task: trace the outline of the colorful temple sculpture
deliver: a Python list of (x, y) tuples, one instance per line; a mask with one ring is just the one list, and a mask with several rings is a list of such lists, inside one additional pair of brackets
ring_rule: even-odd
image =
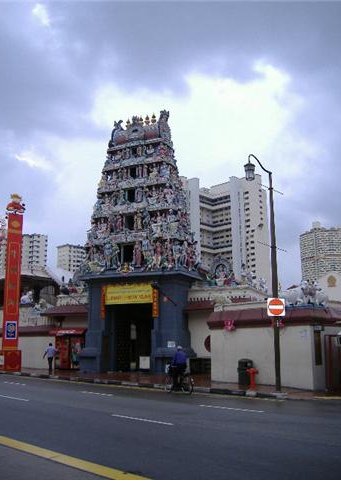
[(89, 291), (89, 313), (86, 346), (82, 351), (80, 359), (81, 371), (122, 371), (145, 368), (161, 372), (166, 362), (173, 356), (176, 345), (181, 344), (191, 358), (197, 355), (192, 349), (186, 311), (188, 292), (192, 284), (202, 278), (198, 272), (199, 263), (194, 235), (191, 231), (187, 203), (187, 197), (180, 180), (168, 123), (169, 111), (162, 110), (158, 119), (154, 116), (144, 118), (135, 115), (123, 128), (121, 120), (115, 123), (107, 149), (107, 154), (99, 184), (86, 245), (87, 258), (79, 274), (86, 283)]
[(89, 272), (102, 272), (109, 270), (124, 272), (136, 270), (141, 271), (149, 271), (183, 269), (190, 271), (196, 269), (198, 262), (194, 235), (190, 231), (189, 217), (186, 202), (186, 195), (181, 185), (168, 123), (169, 112), (162, 110), (158, 121), (154, 115), (149, 119), (136, 116), (126, 122), (126, 130), (122, 126), (122, 121), (116, 122), (108, 146), (106, 160), (98, 187), (96, 204), (95, 204), (86, 246), (87, 252), (87, 262), (82, 268)]

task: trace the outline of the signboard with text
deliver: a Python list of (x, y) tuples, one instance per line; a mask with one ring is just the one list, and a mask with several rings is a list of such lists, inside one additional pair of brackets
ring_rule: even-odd
[(110, 285), (106, 286), (105, 293), (105, 305), (124, 304), (130, 304), (149, 303), (153, 303), (153, 289), (150, 283), (138, 283), (136, 284), (126, 284)]
[(159, 316), (159, 292), (157, 289), (153, 288), (152, 296), (153, 300), (152, 305), (152, 316), (155, 318)]

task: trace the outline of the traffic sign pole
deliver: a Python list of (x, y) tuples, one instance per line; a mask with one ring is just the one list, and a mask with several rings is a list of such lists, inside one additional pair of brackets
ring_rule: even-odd
[[(269, 202), (270, 224), (270, 236), (271, 242), (270, 247), (271, 251), (271, 266), (272, 288), (272, 296), (277, 299), (278, 295), (278, 283), (277, 260), (277, 249), (276, 242), (275, 223), (274, 210), (273, 191), (272, 172), (265, 168), (259, 160), (254, 154), (249, 154), (248, 159), (248, 163), (243, 167), (245, 168), (246, 180), (251, 181), (255, 179), (254, 171), (255, 167), (249, 159), (254, 158), (260, 166), (269, 176)], [(275, 367), (276, 391), (281, 391), (280, 357), (280, 342), (278, 320), (279, 319), (275, 318), (274, 329), (274, 347)]]
[[(276, 391), (281, 392), (281, 384), (280, 361), (280, 337), (279, 322), (281, 317), (285, 315), (285, 299), (276, 297), (272, 297), (267, 299), (267, 315), (274, 318), (273, 326), (274, 332), (274, 345), (275, 363), (276, 385)], [(278, 295), (278, 290), (274, 292)]]

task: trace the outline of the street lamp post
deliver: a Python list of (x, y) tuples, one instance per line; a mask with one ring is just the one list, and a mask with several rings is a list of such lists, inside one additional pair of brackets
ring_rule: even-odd
[[(277, 298), (278, 296), (278, 282), (277, 259), (277, 252), (275, 226), (273, 192), (272, 177), (272, 172), (266, 169), (255, 155), (249, 153), (248, 159), (248, 163), (244, 165), (246, 181), (251, 181), (255, 179), (255, 166), (250, 159), (253, 158), (257, 161), (259, 165), (269, 176), (269, 198), (270, 220), (270, 234), (271, 262), (272, 286), (272, 297)], [(279, 319), (275, 316), (274, 321), (274, 345), (275, 367), (275, 373), (276, 391), (281, 392), (280, 354)]]

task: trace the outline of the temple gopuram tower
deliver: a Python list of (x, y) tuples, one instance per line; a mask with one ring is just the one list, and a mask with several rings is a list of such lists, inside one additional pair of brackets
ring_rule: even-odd
[(145, 368), (156, 371), (162, 370), (165, 363), (173, 354), (177, 344), (183, 345), (189, 356), (196, 356), (191, 347), (185, 311), (188, 290), (193, 281), (200, 279), (197, 270), (198, 262), (194, 235), (191, 231), (185, 193), (180, 180), (168, 123), (169, 112), (162, 110), (158, 120), (153, 113), (152, 118), (135, 116), (126, 122), (126, 129), (122, 127), (122, 120), (115, 122), (107, 150), (107, 154), (99, 184), (86, 245), (87, 258), (82, 268), (83, 277), (89, 287), (89, 323), (85, 347), (81, 359), (81, 369), (89, 371), (128, 370)]

